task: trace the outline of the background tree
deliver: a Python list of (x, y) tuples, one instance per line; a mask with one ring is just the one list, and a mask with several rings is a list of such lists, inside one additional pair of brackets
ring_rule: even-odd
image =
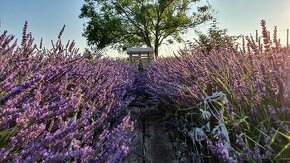
[(101, 49), (108, 46), (123, 50), (131, 46), (140, 46), (145, 45), (154, 48), (155, 54), (157, 57), (160, 45), (165, 41), (172, 43), (175, 41), (179, 42), (183, 41), (181, 35), (187, 32), (189, 28), (193, 28), (213, 18), (212, 17), (209, 4), (198, 4), (199, 0), (85, 0), (85, 4), (82, 6), (81, 11), (80, 18), (87, 18), (89, 19), (85, 26), (83, 35), (86, 37), (89, 45), (95, 45)]
[(91, 46), (86, 48), (85, 47), (84, 53), (83, 53), (86, 58), (91, 59), (99, 58), (103, 56), (104, 55), (102, 51), (96, 46)]
[(198, 39), (195, 39), (195, 42), (192, 46), (191, 44), (192, 47), (201, 46), (204, 50), (205, 53), (208, 53), (213, 49), (217, 50), (222, 49), (231, 48), (235, 48), (235, 47), (237, 43), (236, 41), (241, 37), (239, 36), (232, 36), (228, 34), (227, 29), (222, 29), (218, 27), (218, 22), (215, 20), (213, 20), (210, 27), (207, 32), (207, 34), (205, 34), (200, 31), (195, 31), (198, 37)]

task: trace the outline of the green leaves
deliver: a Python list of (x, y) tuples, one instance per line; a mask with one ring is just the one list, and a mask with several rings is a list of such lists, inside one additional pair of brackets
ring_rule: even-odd
[(17, 131), (17, 127), (15, 125), (14, 127), (4, 130), (0, 131), (0, 148), (2, 148), (6, 146), (9, 142), (10, 139), (14, 136), (15, 136), (15, 135)]
[(271, 144), (274, 142), (277, 135), (278, 134), (282, 135), (282, 136), (288, 140), (289, 142), (286, 144), (285, 145), (278, 153), (275, 157), (274, 159), (277, 159), (289, 148), (290, 144), (290, 135), (287, 135), (277, 130), (275, 130), (275, 133), (271, 140)]
[(117, 43), (119, 40), (120, 42), (119, 37), (114, 37), (117, 35), (122, 35), (124, 32), (124, 30), (122, 22), (120, 19), (109, 14), (106, 14), (102, 16), (102, 17), (98, 15), (92, 18), (90, 22), (87, 25), (84, 33), (83, 34), (87, 39), (89, 45), (91, 45), (96, 44), (98, 48), (102, 49), (109, 45), (113, 43)]

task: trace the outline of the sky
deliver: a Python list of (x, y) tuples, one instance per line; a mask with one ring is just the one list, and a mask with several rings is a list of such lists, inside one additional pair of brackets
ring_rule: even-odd
[[(17, 38), (21, 39), (22, 28), (25, 21), (28, 21), (28, 29), (35, 38), (36, 43), (40, 42), (40, 38), (43, 38), (43, 42), (46, 47), (51, 47), (50, 40), (56, 40), (59, 32), (64, 25), (66, 25), (65, 31), (62, 37), (63, 41), (72, 40), (76, 40), (76, 47), (79, 47), (81, 51), (86, 47), (86, 39), (82, 37), (83, 25), (86, 21), (86, 20), (78, 18), (80, 13), (80, 9), (84, 1), (82, 0), (0, 0), (0, 18), (1, 24), (0, 29), (0, 33), (7, 29), (10, 34), (15, 34)], [(267, 22), (267, 28), (271, 31), (276, 24), (278, 27), (278, 35), (280, 38), (282, 43), (286, 43), (286, 29), (290, 28), (290, 0), (208, 0), (209, 2), (217, 13), (216, 15), (220, 28), (227, 28), (230, 35), (249, 35), (250, 33), (254, 34), (256, 29), (260, 29), (260, 20), (264, 18)], [(184, 48), (179, 44), (161, 47), (160, 54), (164, 56), (177, 52), (179, 48)], [(193, 32), (189, 32), (184, 38), (190, 39), (195, 36)], [(206, 30), (207, 25), (202, 25), (198, 27), (202, 30)], [(113, 51), (107, 52), (114, 55), (108, 55), (113, 57), (117, 55), (117, 53)]]

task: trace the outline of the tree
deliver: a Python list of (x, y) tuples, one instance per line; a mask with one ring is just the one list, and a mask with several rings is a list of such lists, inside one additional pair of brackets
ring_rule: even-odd
[(225, 48), (228, 48), (232, 46), (235, 46), (236, 41), (241, 37), (239, 36), (232, 36), (228, 35), (227, 29), (220, 29), (218, 26), (218, 22), (215, 20), (213, 20), (212, 24), (211, 22), (211, 27), (208, 29), (207, 34), (205, 34), (199, 31), (196, 31), (197, 35), (198, 35), (198, 39), (195, 39), (196, 43), (193, 47), (196, 46), (200, 46), (204, 48), (204, 52), (207, 53), (214, 49), (217, 50)]
[(110, 46), (123, 50), (130, 46), (140, 46), (145, 45), (154, 48), (155, 54), (158, 57), (158, 49), (164, 41), (168, 41), (170, 43), (179, 42), (183, 41), (181, 35), (187, 32), (189, 28), (194, 28), (198, 25), (212, 19), (212, 17), (209, 4), (198, 5), (199, 0), (85, 0), (85, 4), (82, 6), (81, 11), (80, 18), (85, 18), (89, 19), (85, 26), (83, 35), (85, 36), (89, 45), (95, 45), (101, 49)]

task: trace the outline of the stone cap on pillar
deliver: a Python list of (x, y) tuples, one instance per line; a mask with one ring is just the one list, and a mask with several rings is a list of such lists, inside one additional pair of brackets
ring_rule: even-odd
[(151, 53), (149, 54), (153, 53), (154, 53), (154, 52), (153, 48), (149, 47), (145, 48), (141, 48), (135, 47), (133, 48), (127, 48), (127, 54), (146, 54)]

